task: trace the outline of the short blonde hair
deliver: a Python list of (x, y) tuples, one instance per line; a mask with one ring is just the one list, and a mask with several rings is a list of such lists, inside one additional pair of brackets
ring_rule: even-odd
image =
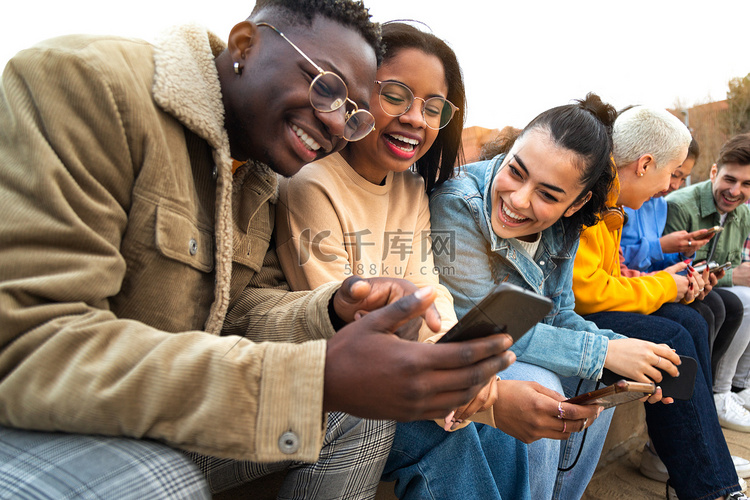
[(615, 162), (618, 167), (629, 165), (647, 153), (652, 155), (655, 161), (655, 167), (659, 168), (683, 155), (688, 148), (692, 139), (690, 131), (679, 119), (664, 109), (641, 106), (637, 106), (628, 109), (621, 113), (616, 119), (613, 130), (613, 155)]

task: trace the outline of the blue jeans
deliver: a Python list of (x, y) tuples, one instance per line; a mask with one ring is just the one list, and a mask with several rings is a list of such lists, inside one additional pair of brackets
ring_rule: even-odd
[(713, 400), (707, 325), (701, 315), (691, 308), (680, 304), (667, 303), (651, 315), (612, 311), (593, 314), (585, 317), (601, 328), (607, 328), (626, 336), (669, 345), (679, 354), (693, 357), (699, 362), (693, 395), (689, 401), (676, 401), (672, 404), (645, 404), (646, 418), (650, 437), (659, 456), (667, 467), (671, 483), (680, 499), (714, 499), (740, 490), (738, 479), (717, 415)]
[(490, 426), (472, 423), (454, 432), (446, 432), (433, 421), (398, 423), (395, 438), (381, 479), (385, 481), (396, 481), (395, 492), (398, 498), (415, 500), (473, 498), (487, 500), (529, 500), (527, 447), (524, 443)]
[[(573, 433), (568, 440), (541, 439), (528, 445), (530, 477), (530, 490), (532, 498), (547, 499), (580, 499), (584, 492), (596, 468), (614, 410), (610, 409), (602, 412), (585, 433)], [(597, 382), (573, 377), (562, 378), (554, 372), (535, 365), (517, 361), (508, 368), (498, 374), (502, 379), (525, 380), (538, 382), (542, 385), (568, 397), (594, 390)], [(565, 473), (557, 469), (571, 469)]]

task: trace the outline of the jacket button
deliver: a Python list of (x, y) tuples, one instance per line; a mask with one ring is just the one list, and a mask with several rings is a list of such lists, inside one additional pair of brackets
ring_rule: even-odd
[(545, 261), (540, 261), (539, 264), (540, 266), (544, 266), (545, 265)]
[(189, 240), (189, 252), (191, 256), (193, 256), (197, 254), (198, 248), (197, 242), (194, 238)]
[(288, 431), (283, 433), (279, 439), (279, 447), (281, 452), (285, 454), (292, 454), (296, 452), (299, 448), (299, 438), (294, 432)]

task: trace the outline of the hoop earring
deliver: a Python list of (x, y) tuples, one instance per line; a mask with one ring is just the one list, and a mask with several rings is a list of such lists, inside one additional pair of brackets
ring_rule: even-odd
[(240, 75), (242, 71), (242, 69), (239, 64), (239, 62), (234, 62), (234, 64), (233, 66), (235, 74)]

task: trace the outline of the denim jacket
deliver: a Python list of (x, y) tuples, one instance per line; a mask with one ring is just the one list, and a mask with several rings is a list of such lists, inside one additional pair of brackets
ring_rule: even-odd
[(502, 155), (493, 159), (464, 166), (458, 176), (446, 182), (432, 193), (430, 202), (434, 257), (436, 268), (440, 273), (440, 279), (454, 297), (456, 313), (459, 318), (465, 314), (498, 284), (508, 282), (548, 297), (553, 301), (553, 309), (544, 319), (512, 347), (519, 360), (544, 367), (562, 376), (575, 376), (595, 380), (600, 378), (610, 339), (626, 338), (609, 330), (600, 329), (574, 312), (574, 296), (572, 290), (573, 265), (577, 241), (569, 250), (563, 249), (564, 229), (560, 221), (543, 231), (537, 255), (532, 259), (515, 239), (501, 239), (491, 229), (491, 188), (493, 179), (503, 160)]

